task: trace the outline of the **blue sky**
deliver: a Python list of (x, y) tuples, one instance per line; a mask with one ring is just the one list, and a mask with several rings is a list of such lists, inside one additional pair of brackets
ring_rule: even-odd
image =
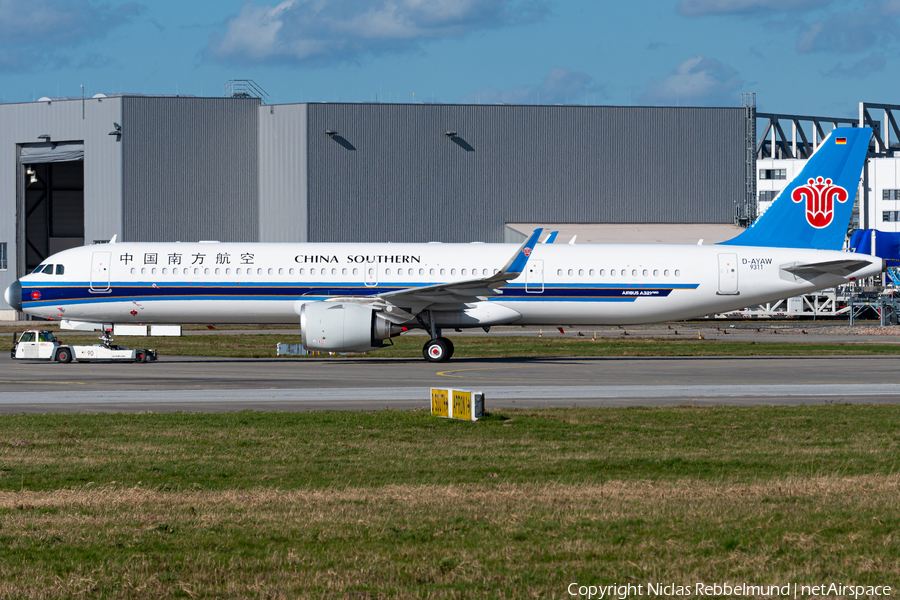
[(273, 103), (312, 101), (375, 101), (474, 103), (739, 106), (741, 91), (756, 92), (759, 111), (826, 116), (857, 116), (859, 100), (900, 104), (897, 74), (888, 68), (900, 49), (900, 0), (842, 1), (814, 0), (673, 0), (669, 1), (543, 0), (288, 0), (280, 3), (207, 1), (0, 0), (0, 102), (25, 102), (41, 96), (79, 96), (83, 84), (88, 94), (118, 92), (220, 96), (228, 79), (253, 79), (268, 92)]

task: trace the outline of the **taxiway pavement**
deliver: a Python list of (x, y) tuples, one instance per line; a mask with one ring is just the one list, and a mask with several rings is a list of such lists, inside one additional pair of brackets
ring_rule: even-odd
[(430, 387), (450, 387), (485, 391), (488, 407), (599, 406), (710, 404), (896, 403), (900, 401), (900, 356), (865, 357), (613, 358), (457, 359), (436, 366), (419, 359), (247, 359), (168, 357), (150, 364), (57, 363), (14, 361), (5, 352), (0, 359), (0, 413), (35, 412), (206, 411), (428, 408)]

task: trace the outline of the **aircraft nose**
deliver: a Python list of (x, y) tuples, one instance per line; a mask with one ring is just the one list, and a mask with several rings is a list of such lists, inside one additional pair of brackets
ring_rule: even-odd
[(8, 305), (17, 311), (22, 311), (22, 298), (21, 300), (22, 287), (20, 282), (17, 280), (7, 288), (4, 294), (4, 298)]

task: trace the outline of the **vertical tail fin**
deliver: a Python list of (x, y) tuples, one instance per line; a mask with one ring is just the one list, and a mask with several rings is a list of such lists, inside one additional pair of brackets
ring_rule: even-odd
[(754, 246), (838, 250), (842, 248), (852, 212), (871, 134), (871, 128), (835, 128), (807, 161), (800, 173), (791, 180), (764, 214), (755, 221), (752, 226), (733, 239), (721, 243), (727, 245)]

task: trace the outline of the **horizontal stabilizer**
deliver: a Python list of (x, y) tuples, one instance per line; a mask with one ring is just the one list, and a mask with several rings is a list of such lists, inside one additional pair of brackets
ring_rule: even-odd
[(859, 270), (872, 264), (872, 260), (846, 259), (813, 263), (797, 264), (780, 267), (785, 271), (802, 276), (814, 276), (826, 274), (836, 275), (845, 277)]

